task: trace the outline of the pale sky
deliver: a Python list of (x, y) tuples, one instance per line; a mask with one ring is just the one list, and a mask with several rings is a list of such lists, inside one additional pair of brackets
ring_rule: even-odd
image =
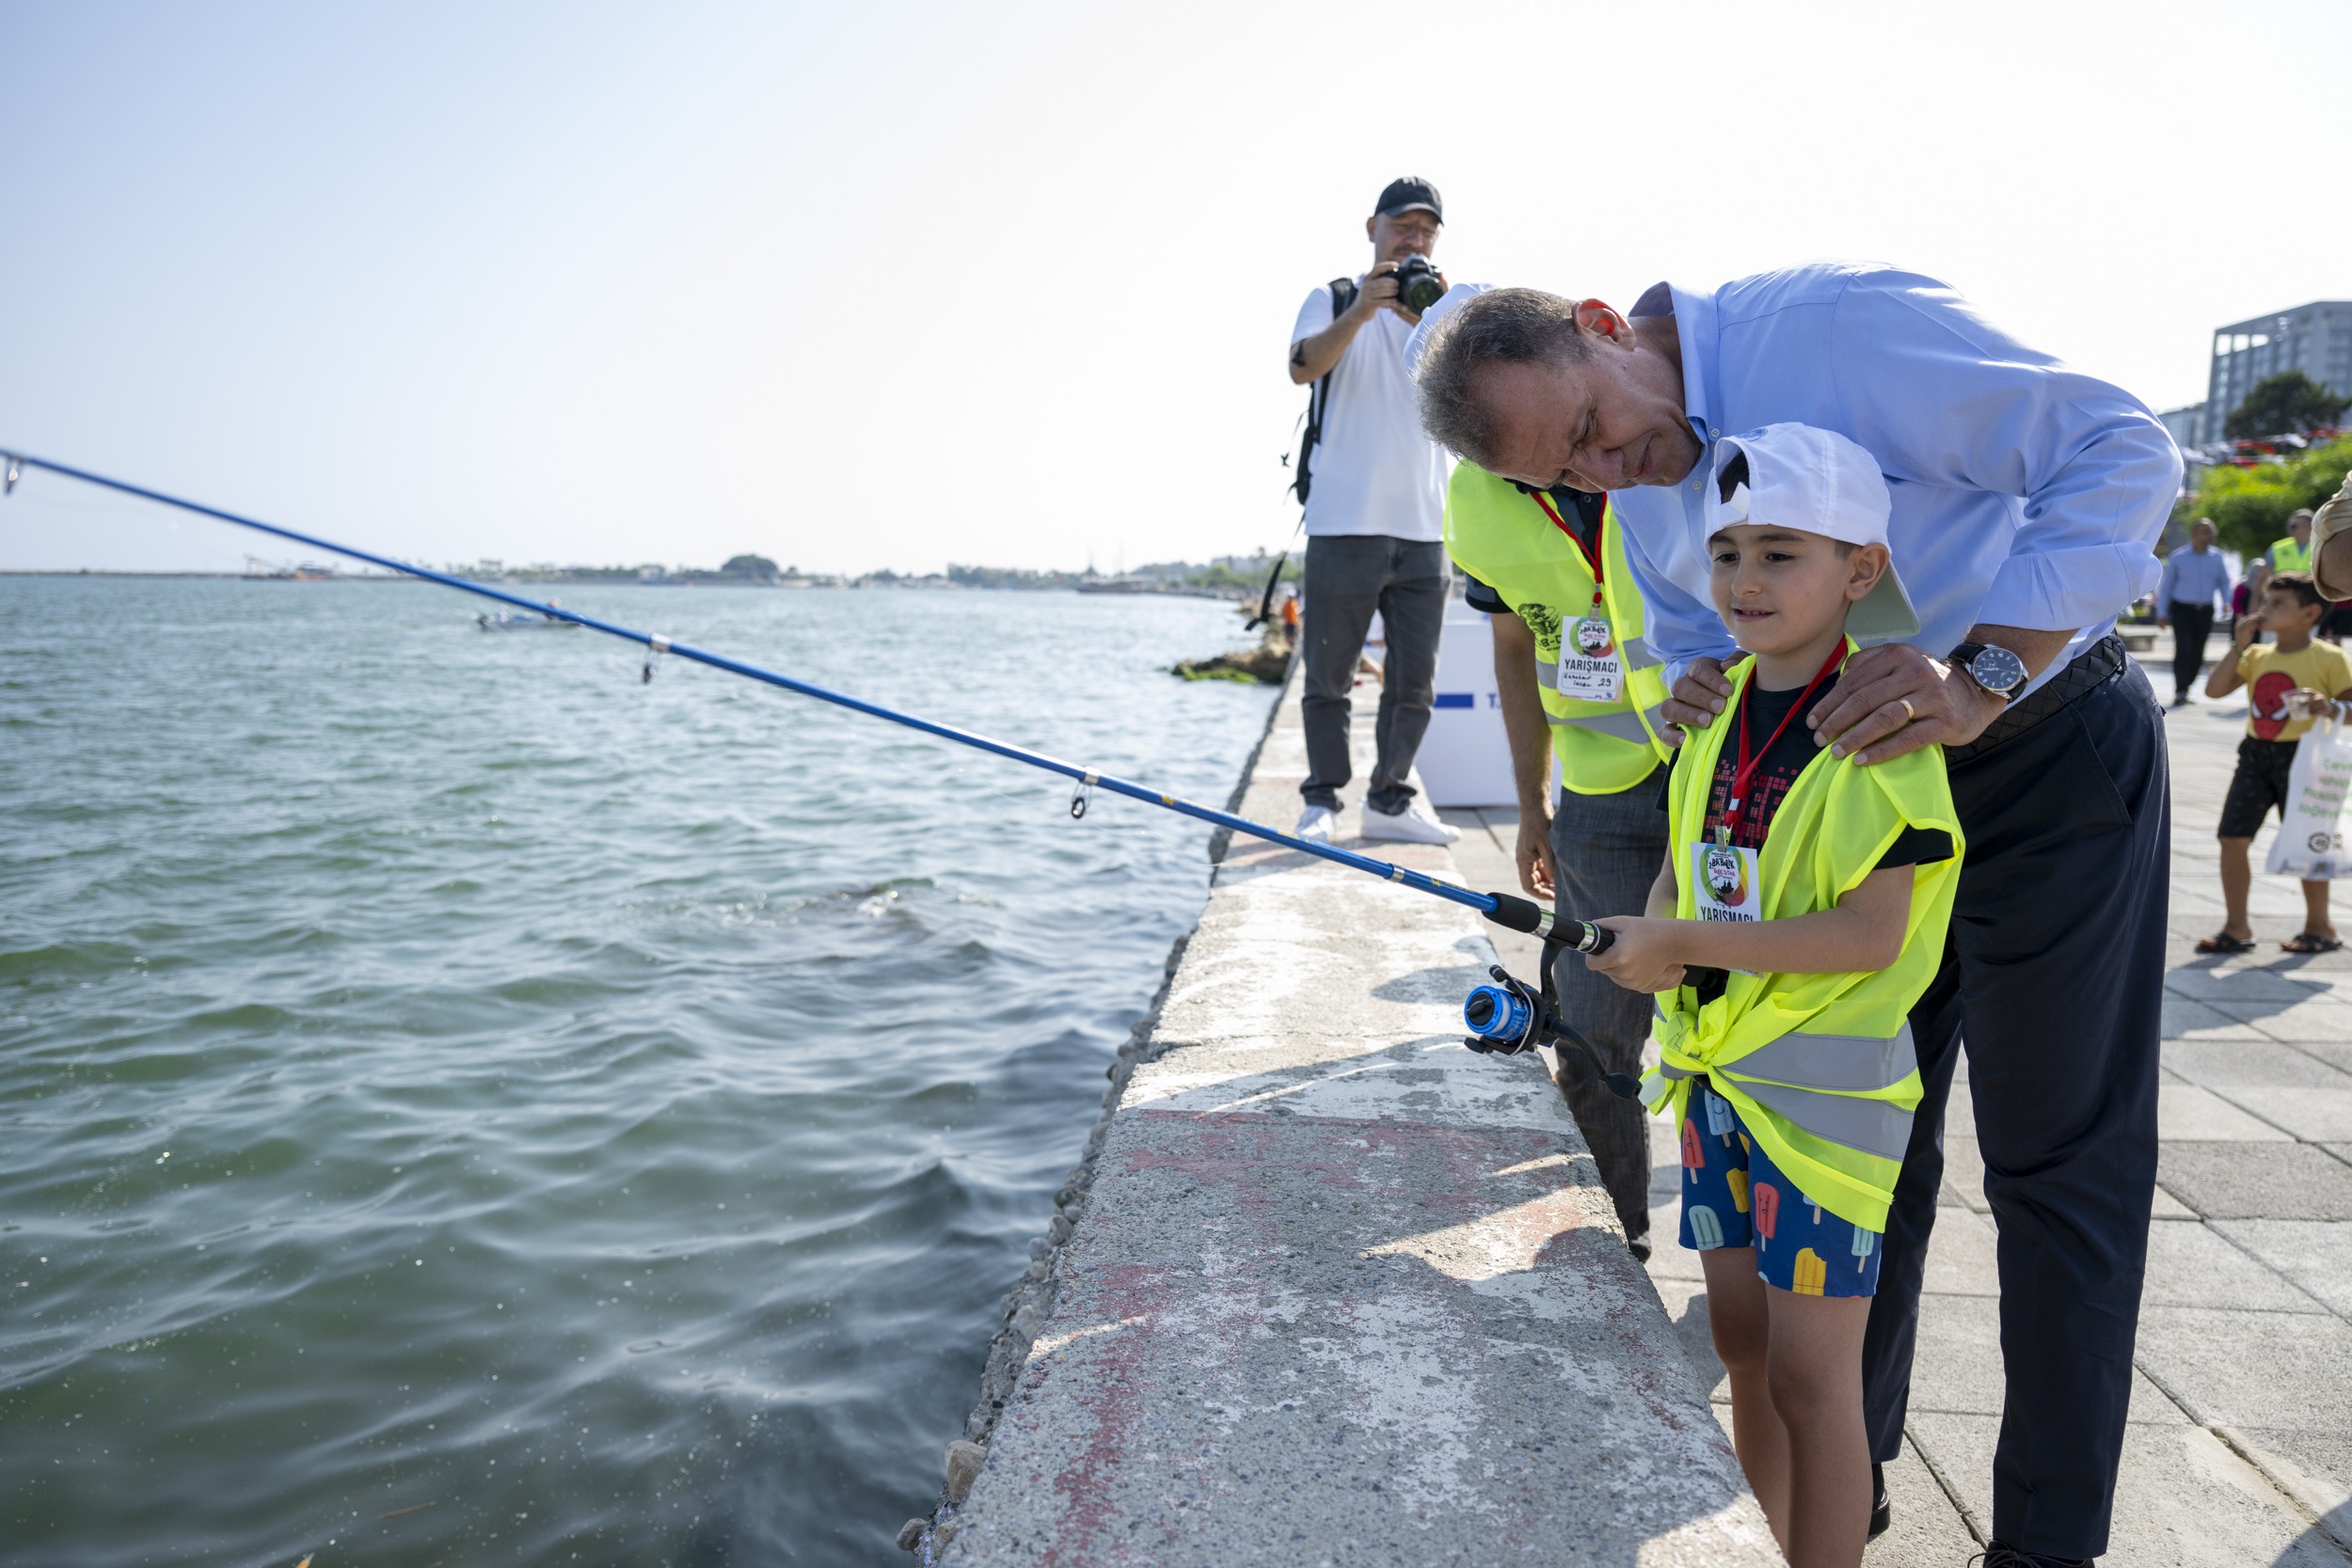
[[(703, 563), (750, 549), (813, 570), (1110, 565), (1281, 546), (1296, 519), (1280, 464), (1305, 395), (1282, 371), (1289, 326), (1309, 288), (1368, 262), (1361, 221), (1388, 178), (1418, 172), (1440, 186), (1449, 217), (1437, 260), (1454, 279), (1530, 284), (1625, 304), (1660, 277), (1697, 286), (1818, 257), (1883, 259), (1945, 278), (2016, 334), (2166, 408), (2201, 397), (2212, 326), (2319, 297), (2352, 297), (2352, 216), (2328, 177), (2352, 140), (2341, 105), (2352, 6), (2174, 3), (1361, 5), (73, 5), (0, 0), (0, 443), (414, 559)], [(244, 555), (300, 552), (35, 475), (0, 510), (0, 567), (237, 568)]]

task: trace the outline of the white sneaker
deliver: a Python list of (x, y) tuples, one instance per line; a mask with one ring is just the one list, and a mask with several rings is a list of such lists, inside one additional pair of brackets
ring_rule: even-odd
[(1336, 824), (1336, 813), (1332, 808), (1311, 804), (1305, 809), (1295, 830), (1294, 836), (1311, 841), (1327, 844), (1331, 841)]
[(1459, 831), (1438, 820), (1419, 802), (1412, 802), (1402, 812), (1392, 814), (1383, 813), (1366, 805), (1362, 812), (1362, 837), (1368, 840), (1441, 845), (1450, 845), (1459, 839)]

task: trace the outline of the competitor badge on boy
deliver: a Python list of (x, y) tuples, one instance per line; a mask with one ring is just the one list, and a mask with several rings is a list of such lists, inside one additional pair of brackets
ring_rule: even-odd
[(1696, 919), (1717, 921), (1755, 922), (1759, 920), (1758, 851), (1724, 843), (1704, 841), (1691, 845)]
[(1566, 627), (1556, 668), (1556, 689), (1561, 696), (1575, 700), (1600, 703), (1616, 703), (1623, 691), (1623, 664), (1606, 614), (1597, 613), (1577, 619)]

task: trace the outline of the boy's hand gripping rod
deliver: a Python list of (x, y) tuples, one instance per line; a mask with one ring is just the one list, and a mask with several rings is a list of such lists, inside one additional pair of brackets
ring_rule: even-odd
[[(1338, 847), (1290, 835), (1259, 823), (1049, 756), (869, 702), (755, 665), (519, 594), (40, 458), (0, 451), (6, 476), (0, 494), (11, 493), (24, 469), (35, 468), (292, 541), (593, 629), (648, 648), (914, 729), (1075, 780), (1081, 792), (1073, 800), (1073, 816), (1083, 815), (1085, 791), (1099, 788), (1288, 847), (1472, 909), (1501, 927), (1536, 936), (1549, 945), (1594, 954), (1607, 950), (1613, 934), (1589, 922), (1561, 919), (1531, 900), (1502, 893), (1484, 894)], [(1565, 1029), (1541, 1002), (1523, 1012), (1504, 1006), (1472, 1015), (1492, 988), (1480, 988), (1466, 1008), (1466, 1022), (1478, 1033), (1478, 1050), (1530, 1050), (1549, 1024)], [(1488, 1033), (1517, 1023), (1515, 1034)]]

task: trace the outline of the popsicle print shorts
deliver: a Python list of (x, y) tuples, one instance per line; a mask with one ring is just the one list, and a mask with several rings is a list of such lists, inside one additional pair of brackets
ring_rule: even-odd
[(1694, 1250), (1750, 1246), (1764, 1283), (1796, 1293), (1837, 1297), (1873, 1297), (1882, 1260), (1881, 1236), (1814, 1205), (1752, 1140), (1730, 1101), (1713, 1094), (1703, 1078), (1692, 1085), (1679, 1134), (1682, 1170), (1681, 1246)]

